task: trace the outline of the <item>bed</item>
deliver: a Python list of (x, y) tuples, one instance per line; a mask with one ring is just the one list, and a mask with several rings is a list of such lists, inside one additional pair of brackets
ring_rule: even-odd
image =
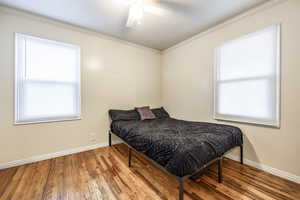
[(110, 110), (109, 114), (111, 121), (109, 136), (109, 144), (111, 147), (111, 135), (113, 134), (123, 141), (129, 148), (129, 158), (128, 163), (131, 168), (131, 151), (134, 150), (151, 161), (169, 174), (176, 177), (179, 181), (179, 199), (183, 200), (184, 193), (183, 186), (183, 181), (187, 178), (194, 176), (214, 162), (218, 162), (218, 181), (222, 183), (222, 159), (225, 153), (236, 147), (240, 147), (241, 153), (241, 164), (243, 161), (243, 139), (241, 130), (236, 127), (227, 125), (202, 122), (195, 122), (175, 119), (170, 117), (163, 108), (151, 110), (158, 117), (150, 120), (140, 120), (138, 115), (135, 110), (124, 111), (118, 110)]

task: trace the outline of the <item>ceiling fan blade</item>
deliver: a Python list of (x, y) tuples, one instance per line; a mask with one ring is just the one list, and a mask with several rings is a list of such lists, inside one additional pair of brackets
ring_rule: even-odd
[(195, 6), (197, 3), (197, 1), (195, 0), (160, 0), (155, 2), (157, 3), (161, 6), (168, 9), (183, 13), (186, 15), (189, 14), (193, 14), (197, 12), (197, 7)]

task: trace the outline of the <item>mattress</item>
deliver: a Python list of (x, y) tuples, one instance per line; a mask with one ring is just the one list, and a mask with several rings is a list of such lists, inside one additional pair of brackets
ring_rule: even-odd
[(193, 174), (196, 170), (216, 158), (223, 155), (226, 152), (234, 147), (239, 146), (243, 143), (241, 130), (238, 128), (233, 126), (202, 122), (195, 122), (180, 120), (172, 118), (163, 118), (161, 119), (145, 120), (113, 121), (111, 125), (111, 131), (136, 150), (142, 153), (150, 158), (166, 169), (167, 171), (176, 176), (181, 177)]

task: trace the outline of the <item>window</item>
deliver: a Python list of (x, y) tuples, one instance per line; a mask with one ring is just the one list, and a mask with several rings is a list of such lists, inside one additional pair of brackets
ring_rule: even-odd
[(279, 127), (280, 74), (280, 25), (274, 25), (272, 26), (232, 41), (229, 41), (217, 48), (216, 53), (215, 84), (215, 103), (214, 114), (215, 119), (259, 124)]
[(48, 40), (33, 37), (17, 33), (15, 37), (15, 62), (16, 67), (15, 74), (15, 123), (17, 124), (54, 121), (80, 119), (80, 48), (76, 46)]

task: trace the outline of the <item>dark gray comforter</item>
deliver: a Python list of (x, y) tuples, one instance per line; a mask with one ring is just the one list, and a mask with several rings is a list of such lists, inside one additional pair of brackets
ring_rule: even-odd
[(146, 155), (159, 164), (172, 174), (181, 177), (194, 173), (199, 168), (210, 161), (222, 155), (227, 151), (234, 147), (242, 144), (242, 133), (240, 129), (232, 126), (200, 122), (194, 122), (179, 120), (172, 118), (162, 118), (164, 119), (144, 120), (116, 121), (112, 122), (111, 127), (112, 132), (121, 138), (127, 143), (138, 151)]

